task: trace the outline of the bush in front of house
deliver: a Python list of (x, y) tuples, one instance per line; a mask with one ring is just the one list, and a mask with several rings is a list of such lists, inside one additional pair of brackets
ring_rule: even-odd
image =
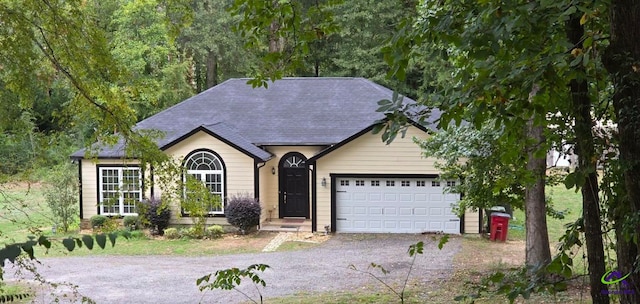
[(165, 238), (170, 239), (177, 239), (181, 238), (181, 233), (177, 230), (179, 229), (175, 228), (171, 227), (173, 228), (167, 228), (164, 230), (164, 234)]
[(150, 227), (151, 234), (158, 235), (163, 235), (165, 229), (168, 227), (171, 214), (169, 206), (161, 201), (162, 200), (155, 198), (146, 199), (138, 204), (138, 208), (141, 222)]
[(109, 218), (103, 215), (95, 215), (90, 218), (90, 223), (92, 228), (100, 228), (104, 226), (108, 219)]
[(206, 228), (205, 234), (207, 238), (214, 239), (221, 238), (225, 232), (223, 227), (219, 225), (213, 225)]
[(139, 217), (137, 216), (125, 216), (123, 219), (123, 226), (131, 231), (138, 229), (140, 226)]
[(229, 198), (227, 206), (225, 208), (225, 215), (228, 223), (235, 227), (239, 228), (241, 233), (243, 234), (259, 224), (261, 209), (260, 202), (256, 199), (248, 195), (237, 195)]

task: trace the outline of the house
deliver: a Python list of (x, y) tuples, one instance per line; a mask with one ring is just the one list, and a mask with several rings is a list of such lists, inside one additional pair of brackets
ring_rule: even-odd
[[(423, 158), (419, 147), (413, 142), (412, 137), (426, 138), (429, 126), (411, 125), (405, 136), (388, 145), (371, 132), (375, 121), (385, 117), (376, 111), (378, 100), (392, 98), (392, 91), (363, 78), (286, 78), (269, 84), (268, 88), (253, 88), (243, 79), (228, 80), (138, 123), (135, 128), (161, 130), (165, 136), (156, 141), (161, 150), (177, 159), (182, 160), (188, 173), (203, 181), (213, 193), (223, 198), (238, 193), (252, 193), (262, 204), (261, 223), (274, 218), (300, 218), (311, 222), (312, 231), (325, 231), (325, 227), (337, 232), (414, 233), (424, 232), (479, 233), (479, 213), (468, 212), (461, 218), (451, 212), (460, 195), (442, 193), (445, 186), (457, 181), (438, 181), (439, 172), (434, 166), (434, 159)], [(78, 161), (81, 181), (81, 218), (85, 221), (95, 214), (114, 215), (134, 215), (137, 209), (124, 198), (140, 199), (147, 196), (159, 196), (163, 190), (155, 186), (145, 189), (142, 176), (153, 172), (140, 172), (136, 159), (125, 159), (122, 145), (103, 148), (95, 159), (84, 158), (84, 150), (78, 151), (71, 156)], [(208, 224), (226, 224), (223, 207), (209, 210)], [(180, 206), (173, 206), (172, 224), (191, 224), (190, 219), (181, 215)], [(117, 204), (101, 204), (109, 198), (118, 200)], [(133, 187), (118, 187), (124, 183), (137, 184)], [(434, 112), (431, 122), (439, 116)]]

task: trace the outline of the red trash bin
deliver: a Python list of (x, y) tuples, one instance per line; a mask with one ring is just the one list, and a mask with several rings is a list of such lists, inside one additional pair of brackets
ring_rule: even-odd
[(507, 237), (509, 218), (510, 220), (510, 215), (506, 213), (496, 212), (491, 214), (490, 240), (494, 241), (499, 240), (505, 242)]

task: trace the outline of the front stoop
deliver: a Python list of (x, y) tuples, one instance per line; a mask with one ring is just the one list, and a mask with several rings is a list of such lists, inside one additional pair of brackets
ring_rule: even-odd
[(263, 231), (291, 232), (312, 232), (311, 221), (307, 219), (302, 222), (293, 221), (285, 219), (272, 219), (271, 221), (267, 221), (263, 222), (260, 226), (260, 230)]

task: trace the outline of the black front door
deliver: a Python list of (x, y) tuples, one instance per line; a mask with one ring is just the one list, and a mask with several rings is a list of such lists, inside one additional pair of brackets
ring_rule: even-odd
[(304, 165), (305, 157), (298, 153), (290, 153), (284, 156), (279, 167), (280, 177), (280, 191), (279, 217), (300, 217), (309, 218), (308, 187), (308, 178), (306, 166)]

